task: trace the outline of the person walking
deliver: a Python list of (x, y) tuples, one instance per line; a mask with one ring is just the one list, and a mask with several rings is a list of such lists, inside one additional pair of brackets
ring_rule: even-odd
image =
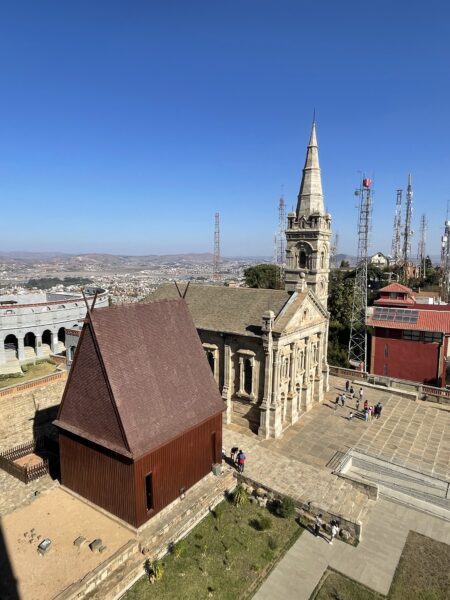
[(331, 545), (333, 544), (333, 540), (337, 535), (339, 531), (339, 528), (337, 523), (334, 519), (331, 523), (331, 527), (330, 538), (329, 544)]
[(377, 418), (378, 420), (381, 416), (381, 414), (383, 406), (381, 402), (378, 402), (377, 407), (378, 408), (377, 413)]
[(368, 407), (365, 407), (364, 410), (364, 417), (366, 422), (368, 422), (369, 418), (369, 411)]
[(347, 380), (345, 385), (346, 391), (347, 393), (349, 390), (350, 384), (349, 380)]
[(242, 449), (240, 449), (237, 457), (238, 465), (238, 469), (240, 473), (243, 473), (244, 471), (246, 457)]
[(360, 404), (360, 400), (358, 397), (356, 400), (356, 411), (359, 411)]
[(320, 533), (320, 529), (322, 525), (322, 514), (320, 514), (316, 516), (314, 526), (314, 534), (317, 538), (318, 537)]
[(354, 414), (351, 410), (348, 417), (348, 420), (352, 420), (354, 416)]
[(369, 406), (369, 421), (372, 422), (373, 418), (373, 413), (374, 409), (373, 406)]
[(355, 399), (354, 398), (355, 393), (354, 390), (353, 386), (351, 386), (349, 391), (351, 400)]
[(368, 409), (369, 405), (368, 406), (368, 401), (367, 398), (364, 402), (364, 410)]
[(362, 402), (363, 399), (363, 397), (364, 391), (363, 393), (363, 388), (361, 387), (359, 391), (359, 398)]
[(236, 459), (238, 451), (239, 450), (238, 447), (232, 447), (230, 453), (230, 457), (233, 463), (236, 464)]
[(346, 396), (345, 394), (342, 394), (341, 399), (341, 403), (343, 408), (345, 406)]
[(340, 400), (340, 395), (338, 395), (337, 397), (336, 395), (334, 410), (336, 410), (338, 408)]

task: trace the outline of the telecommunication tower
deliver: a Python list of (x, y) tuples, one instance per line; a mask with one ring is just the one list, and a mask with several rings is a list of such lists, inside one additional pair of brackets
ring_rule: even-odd
[(355, 195), (359, 197), (358, 216), (358, 249), (352, 307), (351, 326), (348, 357), (350, 364), (360, 370), (365, 370), (367, 363), (367, 336), (366, 327), (367, 305), (367, 277), (368, 257), (369, 237), (371, 225), (372, 205), (372, 182), (369, 178), (363, 177), (359, 188), (355, 191)]
[(396, 199), (396, 206), (394, 220), (393, 234), (391, 252), (392, 259), (394, 264), (398, 264), (400, 260), (401, 254), (401, 228), (402, 206), (402, 196), (403, 190), (398, 188)]
[(333, 267), (336, 268), (338, 267), (337, 261), (337, 257), (339, 242), (339, 234), (340, 233), (336, 232), (331, 246), (330, 253), (330, 262)]
[(220, 216), (218, 212), (216, 212), (215, 215), (214, 243), (213, 268), (213, 279), (217, 281), (220, 280), (220, 271), (219, 273), (221, 259), (220, 256)]
[(420, 222), (420, 236), (418, 244), (418, 253), (417, 258), (419, 269), (419, 277), (424, 278), (426, 275), (426, 243), (427, 223), (426, 214), (422, 214)]
[(440, 294), (443, 302), (449, 302), (450, 296), (450, 221), (448, 218), (448, 208), (447, 210), (447, 217), (445, 221), (444, 233), (441, 239), (441, 259), (440, 263), (441, 271), (441, 277)]
[(410, 261), (411, 249), (411, 241), (413, 233), (411, 228), (412, 220), (412, 203), (413, 195), (411, 179), (411, 174), (408, 175), (408, 183), (406, 196), (405, 223), (403, 233), (402, 261), (403, 263), (403, 278), (406, 282), (408, 273), (408, 266)]
[(286, 239), (285, 235), (286, 223), (285, 202), (282, 194), (279, 201), (279, 207), (278, 214), (279, 218), (277, 238), (277, 263), (282, 269), (285, 265), (286, 255)]

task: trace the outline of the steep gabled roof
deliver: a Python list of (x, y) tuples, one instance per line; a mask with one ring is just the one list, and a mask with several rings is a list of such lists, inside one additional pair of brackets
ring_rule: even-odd
[[(268, 310), (272, 310), (277, 317), (291, 296), (286, 291), (280, 290), (245, 288), (232, 288), (224, 286), (215, 286), (196, 284), (190, 284), (185, 297), (195, 325), (198, 329), (251, 336), (261, 336), (262, 314)], [(160, 285), (149, 298), (178, 298), (179, 294), (174, 283)], [(180, 291), (184, 293), (186, 285), (179, 285)]]
[(94, 309), (87, 318), (66, 387), (56, 423), (59, 427), (126, 456), (136, 458), (160, 446), (223, 411), (224, 407), (186, 303), (180, 299), (175, 299)]

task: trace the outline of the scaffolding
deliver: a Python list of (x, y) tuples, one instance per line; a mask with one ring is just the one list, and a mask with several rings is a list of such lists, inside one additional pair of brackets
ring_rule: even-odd
[(394, 264), (398, 264), (400, 260), (401, 256), (401, 227), (402, 205), (402, 196), (403, 190), (398, 188), (396, 198), (396, 206), (394, 220), (393, 234), (391, 250), (391, 254), (392, 260)]
[(372, 205), (373, 190), (371, 180), (364, 176), (359, 187), (354, 194), (359, 197), (358, 214), (358, 249), (352, 307), (351, 325), (348, 356), (349, 363), (359, 370), (364, 370), (367, 365), (367, 334), (366, 329), (367, 307), (367, 277), (369, 236), (371, 227)]
[(220, 253), (220, 216), (218, 212), (216, 212), (215, 215), (214, 241), (213, 266), (213, 278), (215, 281), (219, 281), (221, 277), (220, 274), (220, 264), (221, 260)]
[(418, 250), (417, 261), (419, 269), (419, 278), (426, 278), (426, 245), (427, 223), (426, 214), (422, 214), (420, 222), (420, 235), (418, 245)]

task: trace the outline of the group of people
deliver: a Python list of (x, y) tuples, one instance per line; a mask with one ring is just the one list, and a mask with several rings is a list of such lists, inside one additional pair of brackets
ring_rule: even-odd
[(240, 473), (243, 473), (244, 471), (246, 457), (242, 449), (240, 449), (237, 447), (231, 447), (230, 457), (232, 461), (237, 468)]
[[(374, 406), (369, 406), (367, 399), (364, 400), (363, 409), (364, 420), (367, 422), (371, 421), (375, 418), (378, 419), (380, 418), (383, 406), (381, 402), (379, 402)], [(340, 403), (342, 407), (345, 407), (345, 403), (347, 399), (347, 394), (352, 401), (355, 395), (353, 387), (347, 379), (345, 386), (346, 391), (337, 396), (335, 402), (335, 411)], [(363, 388), (360, 388), (356, 402), (356, 411), (360, 413), (360, 405), (363, 400), (364, 394)], [(351, 420), (356, 415), (351, 411), (347, 419)]]
[[(339, 531), (339, 523), (336, 519), (330, 520), (330, 538), (328, 541), (329, 544), (333, 545), (333, 540), (337, 535)], [(323, 525), (322, 514), (320, 514), (315, 517), (314, 528), (314, 534), (317, 538), (320, 534), (320, 530)]]

